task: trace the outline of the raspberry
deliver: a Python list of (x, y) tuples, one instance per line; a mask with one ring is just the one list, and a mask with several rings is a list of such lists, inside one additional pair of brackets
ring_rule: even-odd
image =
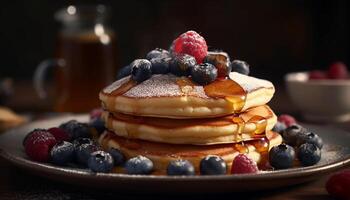
[(283, 123), (288, 127), (294, 124), (296, 124), (296, 121), (294, 117), (290, 115), (284, 114), (283, 114), (278, 117), (278, 121)]
[(102, 108), (97, 108), (93, 109), (90, 113), (90, 119), (100, 118), (103, 110)]
[(174, 40), (170, 49), (171, 53), (182, 54), (188, 54), (194, 57), (199, 64), (202, 63), (207, 54), (208, 50), (208, 48), (205, 39), (195, 31), (188, 31), (185, 33), (181, 34), (178, 38)]
[(42, 162), (46, 162), (49, 160), (50, 156), (50, 151), (52, 147), (56, 144), (56, 140), (54, 136), (50, 133), (49, 132), (42, 129), (36, 129), (28, 134), (28, 135), (25, 139), (24, 143), (25, 147), (25, 151), (26, 153), (32, 160)]
[(327, 79), (328, 77), (327, 73), (323, 71), (319, 70), (313, 70), (315, 71), (310, 71), (308, 75), (309, 75), (309, 79), (312, 80), (318, 80)]
[(70, 141), (71, 139), (70, 135), (67, 132), (60, 128), (54, 127), (47, 130), (47, 131), (51, 133), (55, 138), (57, 142), (66, 141)]
[(350, 192), (349, 188), (350, 182), (350, 170), (346, 170), (339, 172), (331, 176), (329, 180), (328, 180), (326, 184), (326, 188), (329, 194), (331, 194), (333, 197), (341, 199), (350, 199)]
[(328, 77), (332, 79), (347, 79), (348, 77), (348, 72), (347, 68), (345, 64), (341, 62), (336, 62), (332, 64), (331, 64), (328, 70)]
[(231, 171), (232, 174), (237, 174), (252, 173), (256, 173), (259, 171), (257, 165), (253, 160), (249, 158), (244, 154), (238, 154), (233, 161)]

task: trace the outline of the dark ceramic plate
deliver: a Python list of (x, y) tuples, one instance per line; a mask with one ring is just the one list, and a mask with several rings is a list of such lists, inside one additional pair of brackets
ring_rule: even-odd
[(49, 164), (44, 164), (30, 161), (25, 154), (22, 145), (22, 140), (27, 133), (35, 128), (46, 128), (56, 126), (65, 121), (72, 119), (76, 119), (80, 121), (87, 121), (88, 117), (84, 115), (77, 116), (61, 117), (47, 120), (37, 121), (9, 131), (0, 135), (0, 155), (15, 165), (38, 175), (51, 179), (69, 183), (94, 187), (99, 187), (119, 190), (123, 191), (146, 192), (174, 192), (178, 193), (193, 192), (220, 192), (249, 191), (269, 189), (306, 182), (317, 178), (324, 174), (350, 164), (350, 133), (343, 131), (321, 126), (305, 125), (308, 128), (318, 134), (323, 138), (325, 144), (322, 150), (322, 159), (317, 165), (309, 167), (301, 167), (284, 170), (279, 170), (251, 175), (232, 175), (179, 177), (163, 176), (112, 174), (92, 173), (88, 170), (64, 167), (60, 167)]

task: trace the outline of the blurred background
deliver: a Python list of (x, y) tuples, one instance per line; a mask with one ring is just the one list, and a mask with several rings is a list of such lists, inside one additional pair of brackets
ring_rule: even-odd
[[(279, 90), (277, 94), (284, 92), (283, 77), (287, 72), (317, 69), (326, 69), (331, 62), (340, 60), (349, 65), (349, 4), (347, 0), (321, 1), (287, 0), (282, 1), (272, 0), (265, 1), (253, 0), (248, 1), (238, 0), (213, 0), (209, 1), (197, 0), (189, 1), (161, 0), (95, 1), (44, 1), (40, 0), (32, 1), (18, 1), (14, 0), (2, 2), (0, 9), (0, 48), (1, 54), (0, 79), (11, 78), (1, 84), (11, 85), (12, 89), (8, 93), (3, 92), (3, 96), (9, 95), (2, 103), (16, 110), (23, 111), (48, 111), (53, 110), (50, 101), (44, 101), (39, 99), (32, 86), (32, 78), (37, 65), (42, 61), (57, 55), (57, 40), (59, 32), (62, 31), (62, 23), (53, 18), (55, 12), (70, 5), (91, 4), (89, 5), (104, 4), (109, 9), (105, 29), (109, 29), (113, 32), (110, 36), (113, 40), (113, 56), (116, 60), (111, 64), (116, 71), (112, 72), (114, 78), (118, 67), (126, 65), (136, 58), (144, 57), (148, 51), (156, 47), (167, 49), (174, 38), (188, 30), (194, 30), (204, 36), (210, 49), (220, 49), (225, 51), (234, 59), (246, 60), (251, 65), (251, 75), (271, 80)], [(288, 111), (288, 106), (279, 107), (277, 102), (286, 100), (275, 96), (276, 100), (271, 103), (278, 113)], [(90, 98), (97, 98), (97, 94), (90, 94)], [(89, 78), (83, 81), (89, 82)]]

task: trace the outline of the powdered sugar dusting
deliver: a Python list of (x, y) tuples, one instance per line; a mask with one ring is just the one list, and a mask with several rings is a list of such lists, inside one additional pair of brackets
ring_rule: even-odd
[(246, 92), (250, 92), (256, 90), (260, 88), (274, 88), (273, 84), (269, 81), (245, 75), (235, 72), (231, 72), (229, 76), (229, 77), (240, 85)]
[(103, 89), (103, 92), (109, 94), (113, 92), (113, 91), (117, 89), (122, 85), (127, 82), (130, 78), (130, 76), (126, 76), (128, 77), (125, 77), (112, 83), (112, 84)]

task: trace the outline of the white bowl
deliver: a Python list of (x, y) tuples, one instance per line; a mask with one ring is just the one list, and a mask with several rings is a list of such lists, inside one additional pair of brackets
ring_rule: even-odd
[(285, 80), (288, 92), (290, 97), (294, 103), (298, 108), (306, 120), (316, 121), (321, 122), (337, 122), (350, 120), (350, 80), (308, 80), (308, 72), (298, 72), (294, 73), (290, 73), (285, 76)]

